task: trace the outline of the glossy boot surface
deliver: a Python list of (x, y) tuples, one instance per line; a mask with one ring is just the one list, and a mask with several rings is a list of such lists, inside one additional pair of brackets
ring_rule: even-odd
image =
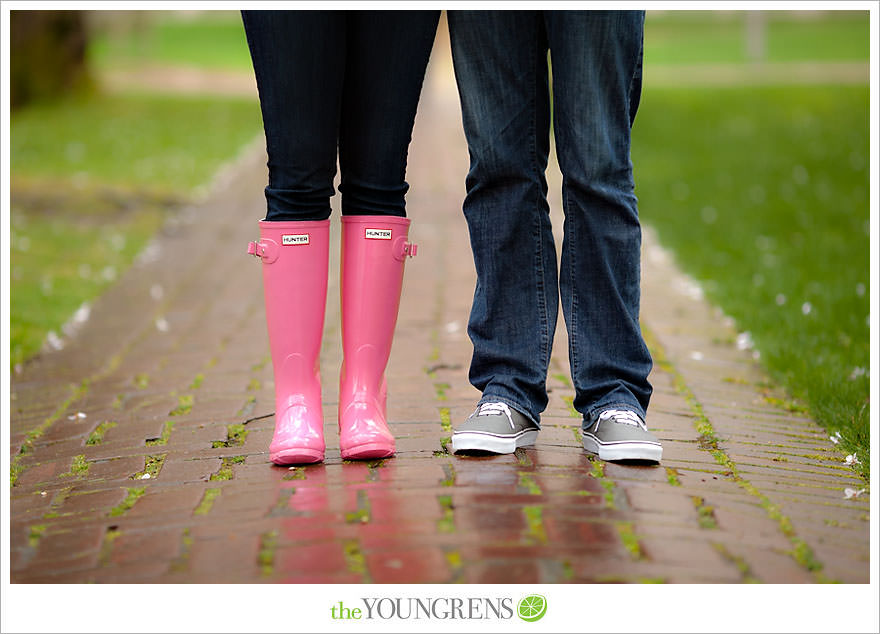
[(275, 383), (275, 431), (269, 448), (271, 462), (281, 465), (322, 462), (325, 449), (319, 361), (326, 303), (329, 247), (329, 220), (323, 221), (280, 222), (259, 221), (261, 240), (249, 244), (249, 252), (262, 260), (266, 316)]
[(406, 256), (415, 255), (416, 247), (407, 242), (409, 219), (392, 216), (343, 216), (342, 221), (341, 289), (342, 297), (343, 362), (340, 379), (339, 422), (341, 454), (344, 459), (367, 459), (390, 457), (395, 451), (394, 438), (387, 425), (385, 371), (389, 358), (398, 312)]

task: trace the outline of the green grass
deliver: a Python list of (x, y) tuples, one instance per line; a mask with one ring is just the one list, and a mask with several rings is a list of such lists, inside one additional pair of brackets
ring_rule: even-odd
[(868, 471), (869, 423), (868, 395), (869, 341), (869, 251), (868, 86), (818, 86), (775, 88), (651, 89), (644, 95), (634, 130), (633, 159), (642, 220), (657, 228), (661, 241), (675, 252), (679, 265), (701, 282), (708, 298), (736, 320), (740, 331), (749, 331), (764, 367), (830, 432), (840, 430), (847, 451), (857, 451), (865, 475)]
[(29, 212), (26, 207), (19, 206), (13, 196), (10, 239), (10, 362), (14, 367), (39, 350), (50, 330), (61, 336), (61, 328), (83, 303), (96, 297), (120, 275), (146, 243), (160, 224), (161, 214), (157, 209), (146, 209), (140, 213), (128, 213), (97, 217), (84, 221), (80, 218)]
[(92, 97), (30, 107), (14, 113), (11, 118), (10, 157), (13, 191), (17, 183), (51, 182), (53, 187), (67, 186), (79, 191), (90, 185), (113, 185), (131, 189), (155, 192), (187, 193), (197, 186), (207, 184), (221, 164), (228, 160), (246, 143), (254, 139), (261, 129), (261, 117), (258, 104), (252, 99), (235, 98), (135, 95), (100, 95)]
[(10, 152), (11, 195), (10, 362), (15, 367), (38, 351), (51, 330), (60, 335), (60, 328), (83, 303), (92, 300), (121, 275), (158, 229), (167, 210), (192, 196), (199, 186), (208, 184), (219, 167), (259, 134), (261, 123), (258, 105), (246, 99), (98, 95), (18, 110), (11, 117)]
[[(746, 49), (746, 11), (724, 12), (698, 11), (647, 11), (645, 28), (645, 64), (706, 64), (743, 63), (749, 61)], [(868, 60), (870, 37), (868, 11), (837, 11), (805, 16), (786, 11), (765, 11), (765, 62), (813, 61), (831, 62)]]
[(142, 63), (193, 66), (212, 69), (251, 70), (251, 62), (239, 11), (210, 11), (194, 19), (188, 19), (180, 13), (151, 12), (130, 12), (128, 21), (119, 23), (115, 27), (99, 29), (89, 51), (90, 60), (98, 68), (115, 67)]

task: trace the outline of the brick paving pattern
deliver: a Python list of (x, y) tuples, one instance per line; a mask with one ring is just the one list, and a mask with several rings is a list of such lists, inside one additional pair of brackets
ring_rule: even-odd
[[(260, 265), (244, 253), (264, 206), (265, 157), (257, 144), (220, 176), (207, 199), (177, 214), (129, 272), (92, 307), (91, 318), (62, 350), (41, 355), (12, 378), (10, 453), (17, 478), (11, 496), (11, 580), (16, 583), (278, 583), (575, 583), (594, 582), (741, 583), (869, 582), (869, 496), (845, 498), (845, 489), (863, 486), (824, 431), (812, 421), (779, 406), (751, 352), (736, 347), (736, 332), (696, 291), (645, 229), (642, 322), (655, 359), (649, 425), (665, 445), (659, 467), (604, 463), (586, 456), (579, 444), (579, 417), (572, 412), (565, 331), (560, 318), (549, 381), (551, 399), (536, 446), (506, 456), (456, 457), (447, 452), (452, 426), (470, 413), (479, 395), (466, 381), (471, 349), (465, 329), (475, 277), (461, 205), (468, 159), (449, 67), (432, 60), (411, 149), (409, 209), (419, 256), (408, 261), (397, 334), (388, 370), (389, 415), (397, 440), (397, 456), (377, 462), (341, 461), (335, 419), (341, 356), (337, 252), (332, 256), (322, 363), (328, 456), (322, 465), (289, 468), (270, 465), (267, 449), (272, 433), (273, 383), (264, 318)], [(561, 222), (558, 172), (550, 174), (556, 232)], [(334, 215), (332, 244), (338, 244), (338, 215)]]

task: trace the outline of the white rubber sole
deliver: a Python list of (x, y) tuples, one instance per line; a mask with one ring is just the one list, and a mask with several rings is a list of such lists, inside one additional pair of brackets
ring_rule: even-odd
[(606, 443), (591, 435), (582, 433), (583, 447), (587, 452), (598, 455), (600, 459), (607, 461), (628, 460), (639, 460), (650, 461), (660, 463), (662, 455), (662, 446), (658, 443), (642, 441), (621, 441)]
[(452, 438), (452, 447), (453, 453), (469, 450), (483, 451), (501, 454), (513, 453), (519, 447), (533, 445), (536, 441), (539, 430), (525, 430), (515, 435), (499, 435), (486, 432), (469, 431), (461, 432), (454, 432)]

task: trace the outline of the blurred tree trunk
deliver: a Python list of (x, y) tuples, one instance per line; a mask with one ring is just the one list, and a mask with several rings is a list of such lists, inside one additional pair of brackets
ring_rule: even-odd
[(86, 56), (88, 34), (83, 13), (79, 11), (29, 11), (15, 10), (10, 12), (10, 107), (16, 108), (33, 101), (51, 100), (90, 85), (91, 81)]

